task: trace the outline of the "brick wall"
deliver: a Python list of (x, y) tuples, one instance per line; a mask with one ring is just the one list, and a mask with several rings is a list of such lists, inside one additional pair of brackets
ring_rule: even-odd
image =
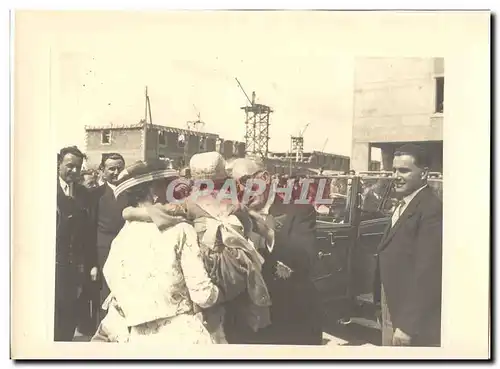
[(142, 137), (142, 130), (137, 128), (135, 129), (121, 129), (111, 130), (110, 144), (103, 144), (101, 140), (102, 138), (102, 130), (87, 131), (86, 144), (86, 153), (90, 164), (95, 165), (100, 164), (102, 153), (118, 152), (124, 157), (126, 164), (142, 159), (143, 154), (141, 145)]

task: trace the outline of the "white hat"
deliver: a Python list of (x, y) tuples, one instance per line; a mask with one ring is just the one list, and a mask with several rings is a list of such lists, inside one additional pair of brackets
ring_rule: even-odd
[(233, 161), (231, 175), (233, 179), (238, 179), (244, 176), (253, 175), (258, 172), (265, 170), (265, 166), (262, 160), (257, 159), (245, 158), (239, 158)]
[(213, 151), (214, 152), (210, 152), (195, 154), (191, 159), (189, 165), (192, 179), (204, 179), (221, 180), (227, 178), (226, 165), (225, 159), (217, 152)]

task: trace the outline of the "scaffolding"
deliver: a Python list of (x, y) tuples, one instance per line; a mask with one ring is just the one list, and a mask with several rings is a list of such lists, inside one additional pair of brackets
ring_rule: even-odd
[(245, 145), (246, 155), (263, 158), (267, 158), (269, 151), (269, 141), (270, 137), (269, 134), (270, 116), (273, 111), (269, 106), (255, 103), (256, 96), (254, 91), (252, 94), (252, 99), (250, 99), (241, 85), (237, 78), (235, 78), (250, 104), (250, 107), (249, 105), (240, 108), (245, 111), (246, 116), (245, 125)]
[(293, 155), (295, 152), (295, 161), (298, 162), (302, 162), (304, 158), (303, 153), (304, 155), (304, 134), (310, 123), (307, 123), (304, 128), (300, 131), (298, 136), (291, 136), (291, 140), (290, 155)]
[(304, 158), (303, 159), (304, 147), (304, 138), (301, 136), (291, 136), (291, 146), (290, 151), (291, 157), (294, 153), (295, 155), (295, 161), (298, 162), (302, 162)]

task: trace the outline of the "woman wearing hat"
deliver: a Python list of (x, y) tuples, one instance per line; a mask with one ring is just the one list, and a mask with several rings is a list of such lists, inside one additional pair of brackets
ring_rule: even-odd
[[(161, 229), (169, 227), (183, 219), (191, 221), (196, 231), (206, 269), (213, 282), (217, 284), (223, 292), (225, 303), (208, 308), (202, 308), (202, 317), (208, 330), (216, 337), (218, 343), (227, 343), (224, 332), (224, 319), (227, 308), (234, 312), (245, 326), (255, 331), (270, 325), (270, 297), (261, 272), (263, 260), (259, 253), (247, 239), (246, 235), (252, 226), (248, 214), (237, 202), (230, 198), (223, 199), (219, 194), (224, 190), (228, 179), (225, 160), (218, 152), (208, 152), (194, 155), (190, 162), (192, 184), (189, 197), (180, 204), (172, 206), (172, 204), (150, 206), (145, 208), (124, 210), (124, 218), (137, 219), (153, 222)], [(205, 188), (205, 183), (212, 189)]]
[[(103, 273), (111, 291), (103, 306), (108, 311), (92, 340), (111, 342), (158, 342), (175, 345), (190, 344), (213, 344), (216, 340), (208, 331), (194, 311), (194, 306), (208, 308), (218, 303), (222, 297), (219, 289), (210, 279), (205, 269), (201, 255), (196, 232), (192, 225), (182, 221), (162, 231), (154, 223), (137, 220), (127, 220), (124, 226), (113, 242)], [(116, 196), (127, 196), (134, 208), (144, 208), (165, 197), (166, 186), (169, 180), (177, 177), (177, 172), (148, 164), (138, 163), (125, 170), (115, 192)]]

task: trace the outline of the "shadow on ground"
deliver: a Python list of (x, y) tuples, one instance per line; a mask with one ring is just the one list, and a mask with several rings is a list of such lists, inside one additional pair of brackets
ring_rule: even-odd
[(380, 327), (377, 318), (377, 307), (372, 304), (358, 304), (334, 303), (325, 308), (323, 331), (332, 338), (327, 337), (323, 339), (323, 345), (329, 345), (333, 344), (347, 346), (373, 345), (380, 346), (382, 341)]

